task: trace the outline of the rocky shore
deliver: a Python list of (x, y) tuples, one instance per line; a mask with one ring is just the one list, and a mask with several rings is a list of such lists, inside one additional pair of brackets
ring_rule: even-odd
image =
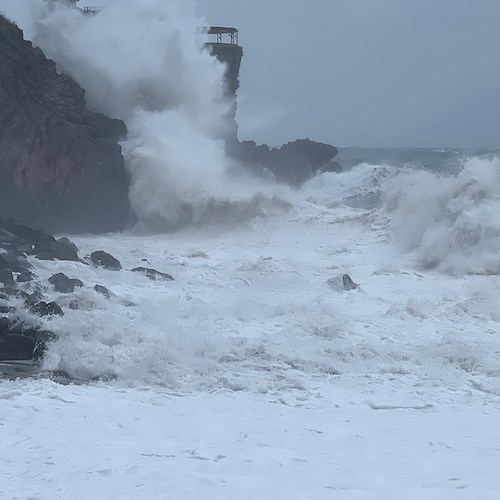
[[(118, 272), (122, 270), (120, 261), (108, 253), (98, 250), (83, 258), (79, 257), (79, 249), (67, 237), (57, 238), (40, 229), (0, 218), (0, 374), (12, 374), (13, 366), (18, 366), (23, 373), (28, 365), (34, 370), (39, 368), (48, 344), (58, 339), (57, 334), (42, 326), (40, 318), (49, 316), (64, 316), (64, 310), (58, 302), (47, 298), (48, 292), (57, 292), (60, 296), (73, 293), (76, 288), (87, 287), (109, 300), (111, 292), (99, 283), (83, 283), (80, 279), (68, 276), (63, 273), (56, 273), (47, 280), (39, 279), (37, 272), (37, 265), (48, 260), (75, 262), (83, 266), (92, 266)], [(152, 280), (174, 281), (173, 276), (153, 269), (139, 266), (129, 269)], [(77, 300), (70, 302), (71, 309), (80, 308)]]

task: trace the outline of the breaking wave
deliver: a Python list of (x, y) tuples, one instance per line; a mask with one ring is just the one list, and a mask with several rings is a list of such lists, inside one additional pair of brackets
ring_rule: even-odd
[(426, 268), (436, 268), (441, 271), (454, 274), (500, 274), (500, 260), (498, 254), (500, 241), (500, 157), (479, 157), (467, 160), (458, 175), (437, 175), (426, 170), (404, 169), (397, 174), (386, 179), (383, 184), (387, 211), (393, 215), (394, 233), (405, 250), (415, 252), (420, 265)]
[(125, 121), (129, 133), (122, 147), (131, 178), (129, 197), (135, 213), (142, 224), (150, 224), (160, 231), (200, 222), (200, 214), (212, 205), (226, 210), (211, 210), (208, 219), (214, 221), (219, 213), (223, 220), (249, 215), (248, 207), (256, 203), (266, 204), (277, 195), (272, 185), (260, 185), (243, 173), (238, 165), (226, 155), (224, 140), (231, 125), (228, 118), (232, 104), (225, 94), (224, 83), (225, 66), (209, 54), (196, 34), (206, 21), (196, 15), (194, 2), (189, 0), (125, 0), (94, 15), (87, 15), (61, 1), (22, 1), (13, 9), (26, 31), (48, 56), (56, 61), (58, 69), (70, 75), (86, 90), (86, 99), (90, 108)]

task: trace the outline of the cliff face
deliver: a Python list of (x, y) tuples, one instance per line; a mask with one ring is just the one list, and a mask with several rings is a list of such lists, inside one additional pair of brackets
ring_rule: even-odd
[(284, 182), (293, 186), (299, 186), (315, 175), (321, 172), (341, 172), (341, 166), (333, 160), (338, 151), (334, 146), (305, 139), (301, 139), (286, 144), (279, 148), (271, 148), (267, 145), (258, 145), (252, 141), (239, 142), (233, 145), (229, 152), (234, 157), (258, 174), (271, 173), (277, 181)]
[(40, 225), (49, 231), (74, 232), (97, 232), (118, 230), (123, 228), (129, 216), (128, 181), (118, 140), (127, 133), (124, 123), (87, 110), (83, 90), (70, 78), (57, 73), (55, 63), (45, 57), (42, 51), (23, 39), (22, 31), (0, 15), (0, 215), (14, 217), (23, 222)]

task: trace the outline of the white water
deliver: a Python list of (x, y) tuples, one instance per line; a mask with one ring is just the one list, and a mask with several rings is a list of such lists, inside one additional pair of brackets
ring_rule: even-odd
[[(236, 498), (274, 499), (285, 492), (290, 499), (370, 498), (495, 499), (498, 491), (498, 415), (500, 391), (499, 276), (449, 273), (420, 265), (420, 249), (401, 250), (401, 221), (407, 209), (391, 187), (389, 208), (361, 209), (344, 205), (343, 197), (355, 195), (357, 187), (400, 186), (410, 176), (430, 180), (426, 171), (396, 173), (392, 168), (363, 165), (349, 173), (321, 175), (297, 192), (288, 210), (260, 215), (237, 226), (207, 225), (166, 235), (129, 234), (76, 238), (82, 255), (101, 248), (120, 258), (125, 270), (113, 272), (73, 263), (36, 263), (36, 272), (43, 281), (57, 270), (81, 279), (86, 287), (68, 295), (52, 294), (65, 310), (65, 317), (42, 320), (45, 326), (60, 333), (61, 339), (50, 348), (44, 367), (65, 370), (76, 378), (104, 377), (113, 381), (66, 387), (47, 381), (0, 382), (0, 396), (6, 409), (1, 428), (11, 452), (3, 467), (2, 492), (5, 498)], [(139, 265), (149, 265), (176, 277), (174, 282), (154, 282), (126, 270)], [(348, 272), (360, 287), (352, 292), (329, 286), (327, 281)], [(96, 282), (106, 286), (115, 294), (109, 302), (91, 289)], [(488, 213), (496, 198), (481, 197), (475, 210)], [(442, 212), (434, 212), (437, 224), (450, 218), (444, 202)], [(470, 249), (462, 244), (454, 249), (455, 255), (469, 255)], [(447, 179), (454, 187), (468, 176), (466, 167), (459, 179)], [(24, 496), (19, 495), (18, 476), (25, 478)], [(76, 299), (81, 309), (72, 311), (69, 304)]]
[[(296, 384), (306, 391), (309, 377), (332, 373), (340, 380), (368, 376), (381, 379), (396, 373), (407, 379), (421, 378), (432, 384), (443, 384), (452, 389), (474, 380), (500, 393), (496, 368), (497, 322), (499, 318), (498, 275), (482, 276), (484, 263), (476, 258), (476, 266), (455, 277), (420, 264), (429, 251), (422, 244), (404, 252), (401, 248), (401, 234), (422, 235), (450, 224), (449, 203), (458, 203), (456, 192), (464, 181), (469, 183), (480, 160), (467, 164), (458, 178), (439, 178), (420, 170), (404, 172), (365, 165), (344, 174), (322, 174), (289, 198), (290, 207), (261, 213), (249, 221), (245, 216), (238, 227), (211, 224), (166, 235), (131, 234), (73, 238), (84, 255), (101, 248), (117, 256), (126, 270), (144, 264), (174, 275), (176, 282), (152, 282), (127, 270), (118, 273), (72, 263), (36, 263), (42, 280), (58, 270), (83, 280), (87, 287), (69, 296), (56, 294), (52, 297), (68, 309), (65, 317), (47, 321), (62, 337), (51, 349), (45, 367), (65, 370), (74, 378), (110, 377), (128, 385), (153, 384), (180, 390), (236, 388), (266, 392)], [(486, 230), (497, 221), (478, 216), (476, 232), (485, 235), (485, 240), (463, 239), (450, 249), (447, 262), (471, 262), (470, 254), (487, 255), (496, 234)], [(367, 189), (388, 189), (381, 206), (373, 209), (349, 208), (342, 201), (356, 193), (366, 195)], [(409, 181), (439, 186), (436, 196), (431, 191), (420, 195), (420, 204), (429, 210), (411, 211), (412, 191), (407, 189), (399, 199), (397, 189)], [(348, 272), (361, 288), (349, 292), (332, 288), (327, 280)], [(494, 193), (479, 199), (474, 211), (489, 214), (497, 200)], [(107, 286), (115, 295), (109, 303), (91, 289), (97, 283)], [(454, 245), (448, 231), (443, 231), (441, 244)], [(67, 308), (76, 297), (81, 307), (76, 312)], [(464, 210), (470, 209), (470, 196), (463, 196)], [(446, 182), (450, 185), (448, 199), (443, 195)]]
[(476, 158), (468, 161), (459, 175), (453, 178), (441, 177), (419, 171), (406, 173), (388, 181), (387, 186), (389, 203), (396, 213), (398, 225), (398, 233), (406, 249), (416, 249), (419, 261), (424, 267), (437, 267), (442, 271), (460, 274), (466, 273), (477, 274), (500, 274), (500, 260), (498, 254), (500, 239), (500, 221), (497, 216), (500, 209), (500, 161), (497, 157), (492, 159)]

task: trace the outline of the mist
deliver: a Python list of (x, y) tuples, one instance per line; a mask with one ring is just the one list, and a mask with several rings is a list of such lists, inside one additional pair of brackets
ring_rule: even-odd
[(235, 161), (228, 158), (225, 152), (225, 138), (229, 129), (228, 112), (232, 104), (225, 91), (224, 75), (225, 66), (207, 52), (196, 33), (206, 21), (195, 13), (195, 3), (187, 1), (126, 0), (95, 15), (88, 15), (61, 2), (38, 1), (9, 4), (6, 13), (20, 24), (29, 38), (57, 63), (58, 70), (70, 75), (85, 89), (87, 105), (91, 109), (125, 121), (129, 132), (122, 144), (127, 167), (131, 178), (129, 197), (134, 211), (141, 223), (162, 231), (213, 220), (254, 216), (265, 202), (261, 185), (246, 178)]
[[(496, 22), (500, 17), (500, 4), (495, 0), (454, 0), (407, 2), (384, 0), (375, 3), (369, 0), (316, 0), (313, 7), (296, 0), (277, 0), (271, 3), (262, 1), (198, 0), (192, 7), (206, 24), (237, 26), (240, 30), (240, 40), (245, 50), (241, 72), (241, 85), (238, 100), (239, 137), (277, 145), (303, 136), (343, 146), (386, 147), (400, 146), (445, 148), (500, 148), (500, 130), (500, 68), (495, 64), (500, 37)], [(6, 12), (15, 9), (20, 17), (27, 17), (17, 2), (1, 1), (0, 8)], [(120, 7), (123, 3), (115, 0), (94, 0), (91, 4)]]

